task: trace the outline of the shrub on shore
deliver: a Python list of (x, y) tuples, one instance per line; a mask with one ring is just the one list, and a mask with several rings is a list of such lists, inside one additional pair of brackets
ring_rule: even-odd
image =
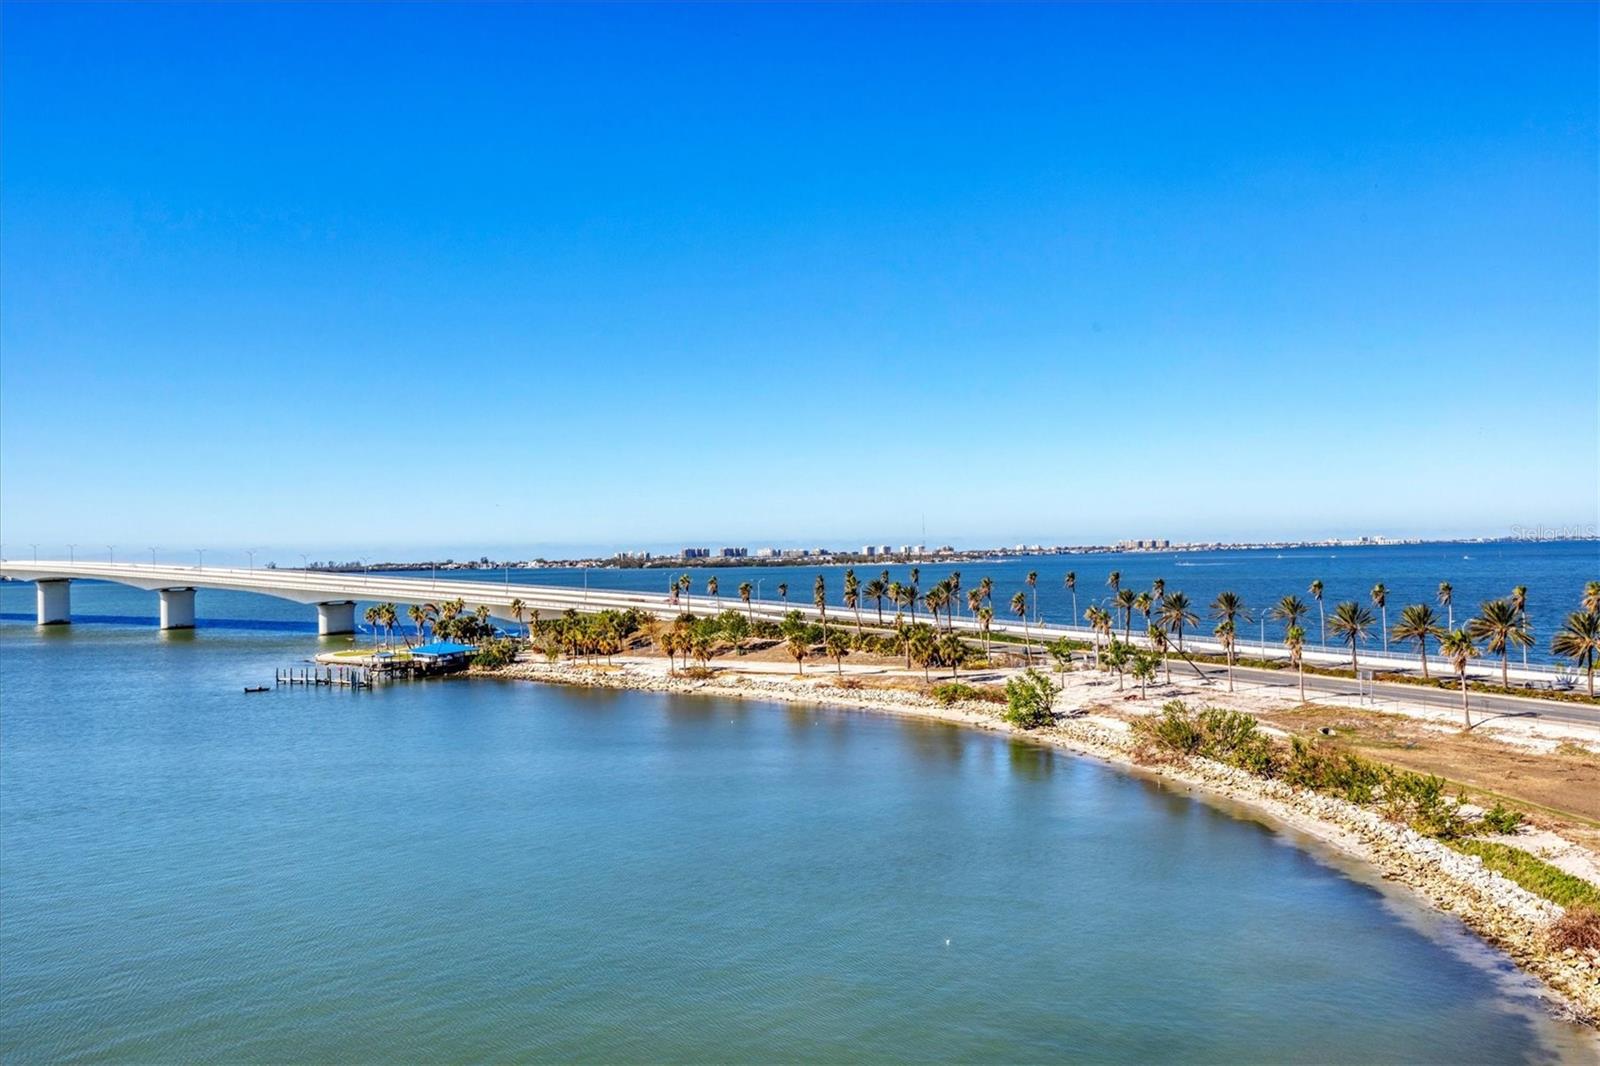
[(989, 686), (981, 687), (952, 681), (935, 684), (930, 690), (930, 694), (935, 701), (945, 706), (964, 701), (979, 701), (997, 703), (1007, 702), (1007, 695), (1002, 691)]
[(1057, 718), (1052, 705), (1059, 690), (1050, 678), (1030, 667), (1022, 675), (1008, 680), (1004, 690), (1008, 708), (1001, 715), (1008, 722), (1020, 728), (1030, 730), (1054, 724)]
[(1547, 932), (1547, 946), (1551, 951), (1560, 952), (1568, 950), (1579, 951), (1600, 952), (1600, 911), (1589, 905), (1576, 905), (1567, 908), (1564, 914), (1551, 924)]
[(1423, 835), (1447, 841), (1458, 841), (1480, 832), (1509, 833), (1521, 825), (1522, 815), (1498, 804), (1475, 822), (1463, 813), (1459, 798), (1448, 798), (1444, 779), (1387, 766), (1298, 737), (1283, 745), (1261, 732), (1253, 716), (1210, 706), (1194, 714), (1180, 699), (1166, 702), (1159, 716), (1138, 720), (1133, 729), (1144, 745), (1143, 757), (1172, 758), (1202, 757), (1236, 767), (1258, 777), (1282, 780), (1287, 784), (1335, 796), (1361, 806), (1375, 807), (1388, 819), (1406, 824)]
[(515, 660), (518, 649), (518, 641), (505, 638), (497, 638), (481, 643), (471, 659), (471, 664), (476, 667), (493, 669), (508, 665)]

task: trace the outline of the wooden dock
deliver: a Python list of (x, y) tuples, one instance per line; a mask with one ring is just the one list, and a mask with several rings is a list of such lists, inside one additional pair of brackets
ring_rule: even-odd
[(365, 667), (321, 666), (307, 666), (275, 670), (275, 682), (276, 686), (293, 685), (340, 687), (352, 689), (371, 689), (374, 685), (374, 672)]

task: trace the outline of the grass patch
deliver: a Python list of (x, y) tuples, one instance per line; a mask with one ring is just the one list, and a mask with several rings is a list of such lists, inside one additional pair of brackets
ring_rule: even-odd
[(1498, 843), (1472, 839), (1449, 841), (1451, 846), (1464, 853), (1479, 857), (1487, 867), (1532, 892), (1563, 907), (1577, 906), (1600, 909), (1600, 888), (1560, 869), (1526, 851)]

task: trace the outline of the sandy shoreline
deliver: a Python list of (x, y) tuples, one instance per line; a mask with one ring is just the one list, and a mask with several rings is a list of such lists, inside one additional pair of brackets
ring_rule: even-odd
[(1385, 880), (1405, 886), (1430, 908), (1455, 914), (1482, 939), (1505, 953), (1539, 982), (1553, 1012), (1600, 1030), (1600, 959), (1569, 953), (1551, 955), (1544, 947), (1544, 929), (1562, 909), (1484, 867), (1480, 861), (1343, 800), (1298, 789), (1205, 760), (1152, 766), (1135, 763), (1129, 724), (1117, 718), (1091, 714), (1070, 718), (1055, 727), (1029, 732), (1016, 731), (998, 717), (992, 704), (963, 703), (945, 707), (918, 693), (897, 689), (836, 687), (831, 676), (719, 671), (709, 680), (669, 675), (662, 659), (619, 659), (614, 667), (521, 662), (478, 675), (540, 682), (856, 708), (940, 721), (1048, 744), (1137, 772), (1159, 776), (1240, 804), (1374, 868)]

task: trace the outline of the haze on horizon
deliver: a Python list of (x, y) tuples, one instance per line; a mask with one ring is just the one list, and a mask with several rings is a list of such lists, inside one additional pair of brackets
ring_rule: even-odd
[(87, 551), (275, 546), (279, 559), (553, 554), (702, 544), (1027, 543), (1507, 534), (1513, 526), (1588, 527), (1600, 520), (1600, 217), (1597, 9), (1592, 5), (1297, 7), (574, 7), (46, 5), (8, 5), (0, 54), (5, 173), (0, 198), (0, 536), (5, 553)]

